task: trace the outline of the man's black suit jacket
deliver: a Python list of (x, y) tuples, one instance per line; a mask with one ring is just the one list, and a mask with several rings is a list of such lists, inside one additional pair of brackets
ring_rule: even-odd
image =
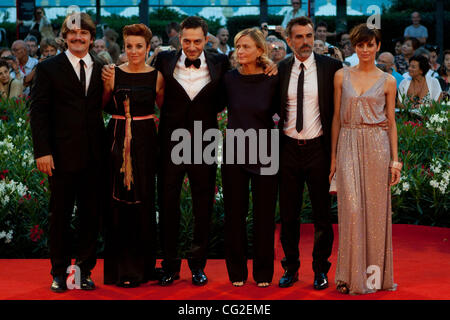
[(89, 165), (100, 164), (103, 160), (105, 144), (105, 129), (102, 114), (102, 102), (103, 84), (101, 78), (102, 64), (91, 55), (94, 62), (92, 73), (87, 95), (83, 91), (81, 84), (66, 54), (64, 52), (38, 64), (34, 81), (31, 92), (31, 106), (30, 119), (33, 141), (35, 159), (47, 155), (52, 155), (56, 170), (71, 172), (83, 169)]
[(159, 53), (157, 59), (155, 66), (162, 74), (165, 80), (165, 87), (164, 102), (161, 110), (159, 134), (163, 148), (171, 145), (170, 140), (172, 132), (176, 129), (183, 128), (192, 132), (194, 121), (202, 121), (202, 129), (204, 131), (210, 128), (217, 128), (217, 113), (221, 111), (225, 107), (221, 92), (224, 88), (221, 86), (224, 73), (229, 70), (229, 61), (226, 55), (205, 51), (205, 56), (209, 71), (211, 80), (195, 97), (192, 101), (178, 81), (174, 78), (173, 73), (178, 60), (181, 55), (181, 50), (177, 51), (167, 51)]
[[(332, 58), (322, 55), (314, 54), (317, 68), (318, 92), (320, 117), (324, 139), (324, 142), (328, 153), (331, 153), (331, 127), (334, 110), (334, 73), (342, 67), (342, 62)], [(288, 90), (292, 67), (296, 58), (293, 55), (281, 61), (278, 66), (280, 75), (281, 97), (281, 111), (279, 123), (279, 128), (282, 132), (284, 122), (286, 118), (287, 100)]]

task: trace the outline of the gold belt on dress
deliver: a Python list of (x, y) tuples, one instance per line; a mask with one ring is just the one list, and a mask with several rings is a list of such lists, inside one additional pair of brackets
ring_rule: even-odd
[(380, 123), (372, 124), (349, 124), (347, 123), (341, 124), (341, 128), (372, 128), (381, 127), (386, 123), (384, 122)]

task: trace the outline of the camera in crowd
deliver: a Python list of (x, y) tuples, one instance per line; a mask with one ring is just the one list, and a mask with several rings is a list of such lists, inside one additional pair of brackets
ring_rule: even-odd
[(16, 61), (16, 57), (11, 55), (12, 56), (8, 56), (2, 58), (5, 60), (7, 60)]
[(333, 46), (329, 46), (328, 49), (328, 53), (330, 56), (334, 56), (336, 54), (335, 51), (335, 47)]

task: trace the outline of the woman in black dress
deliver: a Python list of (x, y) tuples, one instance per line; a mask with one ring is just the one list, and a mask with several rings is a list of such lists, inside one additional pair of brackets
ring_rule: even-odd
[[(253, 277), (259, 287), (268, 287), (272, 280), (274, 268), (274, 234), (275, 224), (274, 220), (277, 195), (277, 181), (278, 163), (264, 164), (259, 160), (255, 163), (250, 163), (249, 152), (253, 146), (247, 143), (245, 164), (238, 164), (235, 157), (234, 164), (226, 163), (222, 166), (222, 172), (225, 212), (225, 247), (226, 263), (230, 281), (235, 286), (242, 286), (247, 279), (248, 274), (247, 265), (247, 238), (246, 219), (248, 214), (249, 196), (249, 184), (251, 184), (253, 207)], [(241, 129), (245, 132), (255, 131), (257, 137), (258, 153), (262, 138), (267, 146), (267, 154), (273, 158), (273, 154), (278, 152), (278, 135), (275, 140), (275, 146), (271, 149), (271, 134), (274, 127), (273, 115), (279, 112), (279, 77), (264, 75), (264, 68), (271, 63), (267, 55), (267, 48), (264, 37), (260, 30), (253, 28), (244, 30), (237, 34), (235, 38), (236, 57), (240, 67), (225, 74), (224, 80), (228, 113), (228, 124), (227, 129)], [(224, 141), (224, 159), (226, 159), (228, 141)], [(266, 129), (267, 139), (260, 135), (260, 129)], [(274, 170), (265, 170), (272, 166), (275, 166)], [(231, 139), (228, 130), (226, 139)], [(234, 155), (237, 150), (236, 145)]]
[(110, 178), (110, 209), (105, 218), (105, 240), (104, 283), (127, 287), (135, 287), (150, 280), (155, 280), (156, 246), (155, 191), (155, 179), (157, 156), (157, 136), (154, 118), (155, 101), (161, 107), (163, 98), (164, 80), (160, 72), (146, 64), (152, 34), (149, 28), (142, 24), (124, 26), (123, 33), (125, 50), (129, 62), (114, 68), (113, 76), (106, 80), (104, 77), (104, 97), (103, 102), (106, 112), (113, 114), (107, 129), (108, 135)]

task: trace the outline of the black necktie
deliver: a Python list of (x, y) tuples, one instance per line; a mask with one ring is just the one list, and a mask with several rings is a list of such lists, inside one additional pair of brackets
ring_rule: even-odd
[(188, 69), (191, 65), (194, 65), (195, 68), (199, 69), (201, 64), (201, 60), (198, 58), (194, 60), (190, 60), (186, 58), (185, 61), (185, 65)]
[(84, 65), (85, 67), (85, 63), (81, 58), (80, 63), (80, 80), (83, 90), (83, 94), (85, 94), (86, 90), (86, 77), (85, 70)]
[(302, 131), (303, 127), (303, 99), (304, 93), (304, 65), (302, 62), (300, 66), (301, 70), (298, 80), (297, 93), (297, 109), (296, 128), (297, 132), (298, 132)]

